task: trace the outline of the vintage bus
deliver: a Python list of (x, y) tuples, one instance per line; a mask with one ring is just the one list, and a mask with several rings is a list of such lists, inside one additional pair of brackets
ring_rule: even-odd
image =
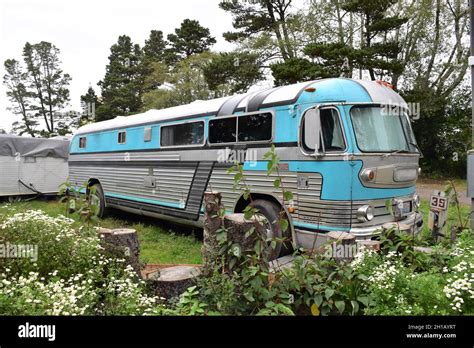
[[(388, 222), (400, 221), (418, 231), (424, 221), (417, 211), (420, 201), (416, 193), (420, 153), (411, 128), (408, 105), (397, 93), (383, 83), (339, 78), (331, 78), (273, 88), (257, 92), (204, 101), (197, 101), (189, 104), (86, 125), (75, 132), (70, 149), (70, 182), (95, 186), (100, 202), (100, 216), (109, 207), (183, 224), (202, 226), (204, 192), (208, 189), (220, 192), (227, 212), (240, 212), (250, 203), (267, 218), (269, 234), (274, 237), (290, 237), (298, 247), (309, 248), (322, 242), (328, 231), (349, 231), (359, 239), (372, 239), (379, 233), (381, 226)], [(262, 156), (273, 146), (280, 160), (279, 173), (286, 190), (293, 191), (293, 200), (283, 205), (281, 190), (273, 187), (275, 175), (267, 176), (267, 163)], [(236, 155), (244, 152), (246, 157), (242, 161), (247, 184), (251, 187), (252, 201), (246, 200), (240, 192), (233, 190), (233, 174), (226, 173)], [(276, 220), (282, 211), (289, 222), (288, 232), (283, 233)], [(275, 258), (282, 250), (280, 242), (272, 254)]]

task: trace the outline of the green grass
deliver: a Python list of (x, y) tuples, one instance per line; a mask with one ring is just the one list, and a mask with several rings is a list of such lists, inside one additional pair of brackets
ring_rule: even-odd
[[(132, 228), (137, 231), (141, 247), (140, 258), (142, 262), (149, 264), (198, 264), (202, 263), (201, 254), (201, 241), (194, 234), (192, 229), (181, 227), (174, 225), (168, 225), (160, 220), (152, 219), (137, 215), (129, 214), (123, 212), (111, 210), (107, 215), (107, 217), (99, 221), (99, 226), (106, 228)], [(36, 200), (32, 201), (13, 204), (17, 210), (40, 209), (52, 216), (56, 216), (60, 214), (65, 215), (65, 206), (57, 201), (53, 200)], [(70, 217), (79, 220), (75, 213)], [(4, 212), (5, 208), (0, 207), (0, 213)], [(173, 226), (173, 231), (168, 227)]]
[[(132, 228), (136, 230), (138, 234), (141, 247), (141, 261), (148, 264), (198, 264), (202, 263), (201, 252), (201, 240), (195, 236), (192, 229), (171, 224), (167, 224), (157, 219), (152, 219), (141, 216), (113, 210), (110, 210), (106, 218), (100, 220), (99, 225), (106, 228)], [(34, 200), (29, 202), (15, 203), (14, 205), (18, 210), (33, 209), (39, 209), (44, 211), (51, 216), (56, 216), (60, 214), (65, 215), (65, 206), (55, 200)], [(424, 217), (424, 224), (422, 235), (429, 239), (428, 220), (429, 202), (423, 199), (420, 210)], [(459, 224), (458, 212), (455, 206), (451, 204), (448, 211), (448, 232), (451, 225)], [(470, 207), (465, 205), (460, 205), (460, 211), (463, 221), (470, 215)], [(71, 217), (78, 221), (77, 215), (72, 215)], [(0, 206), (0, 214), (5, 209)], [(201, 234), (199, 230), (196, 231)]]

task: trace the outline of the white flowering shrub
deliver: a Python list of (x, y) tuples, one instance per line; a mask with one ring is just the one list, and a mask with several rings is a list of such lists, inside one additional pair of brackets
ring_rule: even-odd
[(15, 212), (7, 216), (0, 216), (0, 244), (37, 245), (37, 260), (26, 258), (0, 258), (0, 315), (146, 315), (173, 314), (160, 303), (161, 299), (147, 294), (145, 284), (138, 277), (131, 266), (127, 266), (124, 259), (114, 259), (104, 254), (95, 228), (80, 227), (75, 225), (74, 221), (63, 216), (51, 217), (39, 210), (31, 210), (23, 212)]
[[(406, 261), (402, 254), (393, 251), (386, 254), (372, 252), (359, 254), (352, 263), (352, 267), (368, 277), (364, 287), (368, 294), (370, 301), (363, 313), (370, 315), (446, 315), (459, 314), (470, 315), (474, 314), (474, 245), (472, 236), (470, 231), (456, 243), (446, 259), (434, 253), (428, 256), (432, 261), (431, 268), (422, 270)], [(440, 260), (444, 260), (444, 264), (440, 265)]]
[(474, 245), (467, 240), (461, 240), (456, 246), (451, 253), (452, 258), (449, 263), (449, 266), (443, 268), (443, 272), (447, 278), (447, 283), (443, 289), (445, 296), (449, 299), (451, 308), (455, 313), (465, 313), (474, 314)]
[(56, 269), (61, 277), (67, 278), (81, 272), (98, 255), (99, 245), (99, 240), (94, 230), (75, 226), (74, 220), (62, 216), (52, 217), (39, 210), (29, 210), (24, 212), (18, 212), (0, 219), (0, 243), (4, 245), (27, 245), (34, 246), (37, 251), (37, 259), (32, 262), (31, 258), (0, 258), (0, 266), (7, 263), (13, 274), (18, 273), (25, 274), (31, 271), (36, 272), (45, 277)]

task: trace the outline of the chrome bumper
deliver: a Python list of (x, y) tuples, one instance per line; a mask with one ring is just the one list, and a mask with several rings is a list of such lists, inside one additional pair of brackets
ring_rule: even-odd
[[(359, 228), (351, 228), (349, 232), (355, 235), (357, 240), (369, 239), (380, 234), (383, 225), (372, 226)], [(421, 230), (423, 223), (423, 217), (421, 213), (414, 213), (409, 216), (403, 220), (395, 222), (398, 223), (410, 226), (415, 229), (414, 230), (416, 234)]]

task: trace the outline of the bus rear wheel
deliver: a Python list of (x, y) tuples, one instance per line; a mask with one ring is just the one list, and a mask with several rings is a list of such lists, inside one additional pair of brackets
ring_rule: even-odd
[(286, 214), (281, 207), (274, 203), (263, 199), (259, 199), (252, 202), (250, 206), (257, 209), (260, 214), (263, 215), (266, 221), (264, 221), (264, 227), (266, 230), (266, 234), (267, 240), (271, 239), (276, 240), (275, 248), (271, 246), (271, 242), (269, 241), (266, 252), (270, 261), (277, 259), (286, 250), (282, 250), (285, 243), (281, 241), (286, 238), (289, 234), (288, 232), (289, 226), (287, 231), (282, 231), (279, 222), (281, 218), (287, 219)]

